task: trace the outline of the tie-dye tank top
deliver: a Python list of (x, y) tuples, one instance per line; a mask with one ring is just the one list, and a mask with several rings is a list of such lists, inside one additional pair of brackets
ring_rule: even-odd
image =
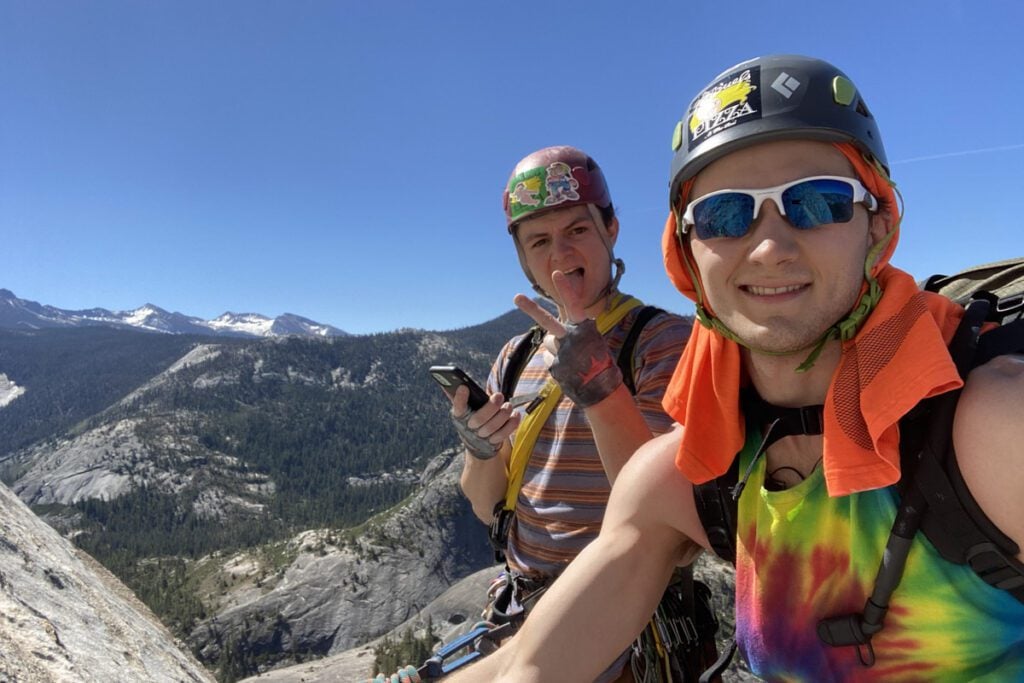
[[(801, 484), (783, 491), (766, 491), (763, 486), (766, 459), (759, 459), (739, 503), (736, 580), (737, 640), (753, 672), (770, 681), (1024, 681), (1024, 605), (1005, 592), (985, 584), (969, 567), (946, 562), (919, 532), (912, 546), (904, 575), (892, 598), (883, 629), (871, 639), (877, 661), (870, 669), (860, 663), (855, 647), (830, 647), (818, 639), (816, 627), (821, 618), (860, 612), (872, 588), (897, 508), (897, 496), (892, 487), (833, 498), (829, 498), (820, 466)], [(760, 436), (752, 433), (741, 455), (741, 473), (746, 469)]]

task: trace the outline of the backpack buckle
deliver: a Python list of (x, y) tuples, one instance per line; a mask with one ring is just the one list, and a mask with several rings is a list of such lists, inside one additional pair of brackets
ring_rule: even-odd
[(819, 435), (823, 433), (823, 410), (821, 405), (814, 405), (812, 406), (804, 406), (799, 408), (799, 416), (802, 432), (804, 435)]
[(966, 555), (966, 560), (969, 566), (987, 583), (997, 588), (1011, 592), (1024, 586), (1024, 572), (1014, 566), (1010, 559), (1001, 549), (991, 542), (981, 542), (968, 549)]
[(512, 521), (514, 518), (514, 510), (504, 509), (504, 501), (499, 501), (494, 510), (494, 516), (489, 527), (488, 534), (491, 545), (497, 555), (503, 556), (507, 546), (509, 533)]
[(1014, 314), (1024, 311), (1024, 293), (1015, 295), (1007, 296), (997, 300), (994, 309), (1000, 320), (1004, 319)]

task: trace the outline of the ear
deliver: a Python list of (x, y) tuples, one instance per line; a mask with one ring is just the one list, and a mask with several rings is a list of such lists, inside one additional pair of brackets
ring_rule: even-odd
[(614, 246), (616, 242), (619, 230), (619, 225), (618, 218), (614, 217), (606, 226), (606, 230), (610, 246)]
[(893, 221), (891, 213), (883, 208), (881, 208), (870, 216), (869, 225), (869, 237), (870, 243), (869, 247), (875, 246), (891, 232), (894, 228)]

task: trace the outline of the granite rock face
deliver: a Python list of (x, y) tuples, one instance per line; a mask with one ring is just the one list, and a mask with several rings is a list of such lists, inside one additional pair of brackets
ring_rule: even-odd
[(457, 486), (463, 455), (451, 450), (435, 459), (422, 475), (422, 488), (405, 504), (373, 519), (341, 540), (331, 532), (308, 531), (295, 539), (295, 557), (275, 574), (261, 581), (263, 587), (243, 600), (234, 600), (211, 618), (199, 624), (188, 637), (191, 645), (203, 661), (212, 666), (231, 657), (259, 663), (261, 669), (343, 652), (378, 637), (417, 614), (452, 585), (473, 572), (493, 564), (493, 555), (486, 539), (486, 528), (473, 514)]
[(432, 621), (436, 633), (444, 643), (449, 641), (471, 628), (479, 618), (488, 586), (497, 573), (496, 569), (490, 567), (478, 571), (460, 580), (413, 617), (397, 626), (388, 633), (362, 645), (343, 652), (316, 660), (268, 671), (247, 679), (243, 679), (243, 683), (328, 683), (365, 680), (377, 672), (371, 671), (375, 653), (374, 648), (385, 638), (398, 639), (407, 628), (419, 633), (424, 628), (428, 618)]
[(0, 485), (0, 681), (65, 682), (161, 682), (213, 681), (209, 673), (177, 643), (167, 630), (117, 579), (36, 516), (6, 486)]
[[(421, 611), (385, 635), (354, 648), (316, 660), (271, 670), (249, 678), (243, 679), (242, 683), (333, 683), (341, 681), (365, 681), (373, 674), (372, 667), (376, 648), (385, 637), (397, 642), (408, 628), (420, 636), (429, 618), (441, 642), (450, 642), (470, 628), (478, 619), (488, 585), (496, 573), (493, 567), (478, 571), (455, 584)], [(734, 574), (732, 567), (706, 554), (697, 561), (694, 574), (711, 588), (715, 608), (720, 620), (718, 639), (719, 653), (725, 652), (729, 646), (734, 631), (732, 601)], [(737, 654), (723, 675), (723, 680), (738, 683), (755, 683), (761, 680), (750, 673), (744, 661)], [(418, 665), (422, 662), (409, 662)]]

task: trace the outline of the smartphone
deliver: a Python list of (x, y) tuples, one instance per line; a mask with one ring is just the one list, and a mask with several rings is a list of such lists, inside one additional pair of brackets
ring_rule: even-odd
[(469, 392), (468, 407), (472, 410), (477, 410), (487, 403), (489, 398), (486, 392), (466, 373), (456, 365), (436, 365), (429, 368), (430, 375), (438, 382), (449, 397), (453, 397), (457, 388), (461, 385), (468, 386)]

